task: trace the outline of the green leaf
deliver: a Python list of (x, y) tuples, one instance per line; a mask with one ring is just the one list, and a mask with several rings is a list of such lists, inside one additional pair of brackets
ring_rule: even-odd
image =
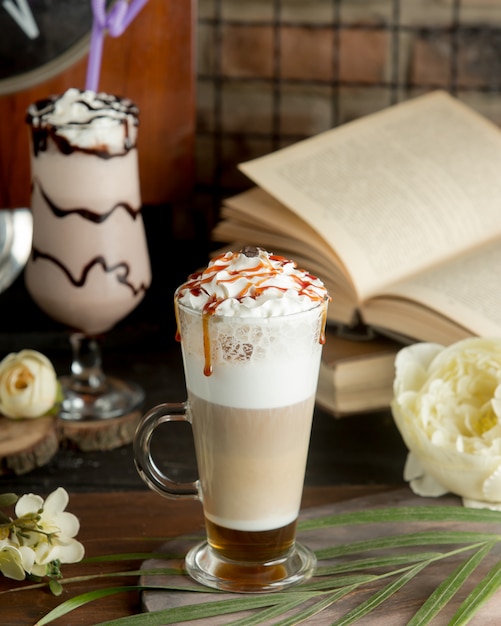
[(303, 591), (316, 591), (329, 590), (354, 585), (359, 585), (377, 581), (380, 577), (376, 575), (359, 574), (357, 575), (351, 575), (333, 578), (329, 577), (314, 579), (311, 581), (303, 583), (300, 588)]
[(501, 536), (485, 533), (454, 531), (423, 531), (425, 532), (410, 533), (354, 542), (347, 544), (343, 544), (329, 547), (314, 551), (318, 559), (324, 559), (343, 556), (351, 554), (357, 554), (368, 551), (384, 549), (392, 549), (406, 547), (418, 547), (423, 545), (458, 544), (499, 541), (501, 540)]
[(498, 562), (480, 582), (463, 602), (449, 623), (449, 626), (462, 626), (468, 623), (479, 609), (501, 586), (501, 562)]
[(229, 623), (227, 626), (255, 626), (266, 622), (277, 617), (278, 617), (304, 603), (305, 599), (302, 596), (298, 598), (294, 598), (288, 602), (284, 601), (283, 603), (263, 609), (254, 614)]
[(58, 596), (62, 595), (63, 588), (62, 584), (57, 580), (52, 578), (49, 581), (49, 588), (53, 595)]
[(420, 626), (427, 623), (441, 610), (458, 591), (481, 562), (493, 548), (495, 544), (491, 543), (484, 545), (478, 550), (468, 559), (457, 567), (437, 588), (420, 608), (409, 622), (407, 626)]
[(404, 554), (367, 558), (339, 563), (329, 566), (319, 566), (315, 572), (315, 576), (330, 576), (345, 572), (352, 572), (362, 570), (395, 566), (407, 565), (414, 562), (428, 561), (439, 558), (444, 554), (439, 552), (434, 552), (430, 553), (426, 552), (417, 553), (410, 554)]
[[(332, 626), (347, 626), (353, 623), (362, 617), (366, 615), (379, 606), (411, 580), (428, 565), (426, 561), (415, 566), (396, 580), (392, 582), (369, 598), (369, 599), (363, 602), (357, 607), (349, 612), (339, 620), (333, 622)], [(423, 622), (420, 626), (424, 626)]]
[(53, 609), (37, 622), (34, 626), (44, 626), (66, 615), (77, 608), (95, 600), (122, 592), (138, 590), (141, 587), (133, 586), (126, 586), (122, 587), (112, 587), (93, 591), (85, 593), (70, 599), (62, 603)]
[[(184, 571), (180, 568), (165, 568), (157, 568), (130, 570), (123, 570), (112, 572), (100, 573), (69, 577), (64, 579), (64, 584), (67, 585), (75, 583), (92, 581), (97, 579), (136, 576), (134, 577), (145, 576), (162, 575), (171, 576), (182, 575)], [(183, 589), (187, 588), (184, 584)], [(187, 589), (191, 589), (190, 585)]]
[(275, 626), (294, 626), (311, 617), (319, 613), (355, 589), (355, 585), (346, 589), (340, 590), (325, 597), (319, 601), (311, 605), (302, 611), (292, 616), (275, 623)]
[(18, 499), (19, 499), (17, 495), (13, 493), (3, 493), (5, 494), (0, 494), (0, 507), (3, 507), (10, 506), (16, 503)]
[(284, 592), (251, 595), (244, 597), (236, 597), (232, 599), (208, 602), (162, 610), (149, 613), (125, 617), (96, 624), (96, 626), (165, 626), (194, 620), (223, 615), (270, 606), (302, 598), (304, 601), (311, 598), (313, 594), (307, 594), (297, 591), (292, 594)]
[(444, 506), (418, 506), (414, 507), (405, 507), (385, 508), (337, 514), (308, 520), (303, 520), (298, 523), (298, 530), (307, 531), (344, 525), (385, 523), (396, 522), (442, 522), (446, 521), (469, 522), (477, 522), (501, 524), (501, 512), (487, 509), (476, 509), (464, 507)]

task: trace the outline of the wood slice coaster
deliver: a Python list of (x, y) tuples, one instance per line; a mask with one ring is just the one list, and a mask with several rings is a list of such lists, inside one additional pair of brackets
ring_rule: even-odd
[(31, 419), (10, 419), (0, 416), (0, 475), (11, 474), (24, 474), (49, 462), (59, 449), (59, 440), (55, 417), (43, 417)]
[(75, 421), (59, 419), (58, 424), (59, 434), (63, 445), (76, 448), (82, 451), (103, 451), (113, 449), (129, 443), (133, 440), (136, 428), (143, 414), (139, 411), (134, 411), (128, 414), (116, 418), (90, 421)]
[[(429, 565), (420, 573), (378, 608), (356, 622), (357, 626), (405, 626), (416, 611), (446, 577), (462, 562), (474, 552), (470, 551)], [(451, 522), (430, 523), (413, 522), (410, 518), (408, 522), (371, 525), (355, 525), (313, 530), (300, 533), (298, 539), (314, 550), (334, 545), (392, 535), (428, 530), (466, 530), (496, 533), (496, 524), (463, 524)], [(187, 576), (151, 575), (140, 578), (140, 585), (177, 585), (188, 586), (195, 591), (175, 591), (149, 590), (142, 593), (143, 609), (147, 612), (250, 596), (223, 592), (204, 591), (202, 586), (192, 580)], [(444, 506), (461, 506), (459, 498), (448, 496), (437, 499), (416, 497), (408, 488), (392, 492), (359, 498), (347, 502), (305, 510), (300, 519), (305, 519), (354, 511), (361, 511), (376, 507), (437, 505)], [(370, 589), (363, 587), (339, 600), (320, 613), (300, 623), (318, 626), (328, 626), (359, 605), (383, 585)], [(445, 626), (468, 593), (501, 558), (501, 550), (497, 545), (475, 571), (464, 586), (434, 620), (433, 624)], [(181, 537), (165, 544), (161, 550), (170, 556), (165, 559), (151, 559), (143, 563), (142, 568), (182, 567), (186, 551), (203, 537)], [(478, 612), (471, 622), (472, 626), (499, 626), (501, 618), (501, 592), (497, 592)], [(204, 626), (220, 626), (251, 615), (250, 610), (226, 615), (217, 615), (203, 620)], [(450, 552), (455, 546), (430, 546), (423, 546), (423, 551)], [(182, 623), (196, 626), (201, 622), (196, 620)], [(279, 617), (294, 616), (293, 611)], [(382, 550), (367, 554), (382, 555)], [(320, 561), (319, 566), (335, 561)]]

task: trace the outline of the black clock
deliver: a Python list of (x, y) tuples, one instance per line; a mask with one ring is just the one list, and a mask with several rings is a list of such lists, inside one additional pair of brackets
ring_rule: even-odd
[(0, 5), (0, 94), (13, 93), (30, 87), (48, 79), (67, 68), (83, 56), (87, 52), (92, 22), (91, 0), (1, 0)]

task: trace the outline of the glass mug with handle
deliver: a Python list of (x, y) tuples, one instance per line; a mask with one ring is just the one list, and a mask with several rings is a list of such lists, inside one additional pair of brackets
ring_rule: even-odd
[[(312, 551), (295, 541), (297, 519), (300, 507), (322, 347), (328, 297), (323, 284), (291, 262), (256, 248), (247, 248), (239, 253), (227, 253), (213, 260), (205, 271), (194, 275), (176, 291), (175, 302), (188, 396), (187, 402), (158, 405), (148, 412), (138, 426), (134, 443), (134, 457), (139, 474), (150, 488), (167, 497), (201, 499), (204, 511), (207, 539), (190, 550), (185, 561), (187, 572), (197, 581), (208, 586), (236, 592), (257, 592), (277, 590), (305, 580), (314, 572), (316, 561)], [(193, 431), (199, 478), (195, 482), (177, 483), (159, 469), (149, 448), (155, 430), (161, 423), (188, 420)]]

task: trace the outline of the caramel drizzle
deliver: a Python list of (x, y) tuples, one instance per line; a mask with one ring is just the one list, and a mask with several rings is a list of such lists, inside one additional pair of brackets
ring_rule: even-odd
[[(234, 298), (239, 301), (246, 297), (258, 298), (268, 289), (280, 290), (284, 293), (291, 288), (265, 284), (268, 280), (275, 277), (280, 273), (271, 261), (273, 261), (283, 267), (291, 261), (281, 256), (270, 255), (269, 260), (265, 260), (268, 266), (264, 267), (262, 258), (254, 267), (244, 269), (246, 274), (253, 276), (254, 282), (248, 281), (244, 287)], [(217, 265), (218, 261), (224, 259), (226, 255), (221, 254), (213, 260), (212, 268), (191, 275), (184, 288), (196, 296), (201, 289), (210, 298), (204, 307), (204, 311), (213, 313), (222, 300), (218, 300), (215, 296), (210, 296), (204, 289), (204, 285), (211, 282), (216, 274), (225, 269), (223, 264)], [(314, 302), (321, 302), (325, 300), (325, 295), (316, 292), (313, 284), (317, 279), (310, 273), (303, 271), (303, 277), (293, 274), (288, 276), (296, 282), (298, 289), (298, 294), (307, 296)], [(240, 271), (231, 271), (228, 278), (218, 281), (222, 283), (230, 283), (235, 282), (243, 276)], [(252, 288), (253, 294), (248, 293)]]
[(101, 265), (103, 269), (106, 273), (115, 273), (117, 281), (131, 290), (133, 295), (137, 296), (140, 292), (144, 292), (148, 289), (149, 285), (142, 283), (139, 287), (135, 287), (131, 282), (127, 280), (130, 273), (130, 267), (128, 263), (124, 262), (119, 262), (113, 265), (108, 266), (107, 262), (103, 256), (98, 256), (92, 259), (82, 268), (82, 272), (80, 278), (75, 279), (65, 265), (59, 260), (51, 255), (42, 252), (35, 248), (32, 251), (32, 258), (35, 263), (38, 258), (42, 258), (57, 265), (64, 273), (72, 284), (78, 288), (82, 287), (86, 282), (88, 273), (96, 265)]
[(33, 186), (38, 187), (45, 202), (55, 216), (62, 219), (72, 214), (77, 214), (81, 217), (91, 222), (98, 224), (105, 222), (116, 210), (123, 208), (132, 218), (135, 221), (137, 217), (141, 214), (141, 207), (135, 209), (129, 204), (123, 201), (117, 203), (107, 212), (102, 214), (94, 212), (87, 208), (82, 208), (80, 207), (68, 209), (64, 209), (57, 205), (56, 205), (43, 188), (39, 180), (35, 178), (33, 182)]
[(205, 376), (212, 376), (213, 368), (211, 360), (211, 345), (209, 328), (210, 318), (212, 316), (205, 313), (202, 318), (203, 330), (203, 336), (204, 358), (204, 368), (203, 372)]
[(321, 345), (325, 345), (326, 341), (326, 334), (325, 329), (326, 331), (327, 317), (327, 302), (329, 301), (324, 299), (323, 306), (321, 326), (321, 328), (319, 336), (319, 342)]
[[(212, 375), (213, 369), (211, 359), (211, 346), (209, 326), (211, 315), (203, 311), (202, 316), (203, 339), (204, 359), (204, 366), (203, 373), (207, 377)], [(175, 340), (180, 343), (181, 337), (179, 311), (178, 301), (175, 298), (174, 303), (176, 329)]]
[[(214, 275), (226, 268), (221, 265), (216, 267), (211, 267), (212, 273), (206, 270), (192, 274), (184, 286), (183, 291), (189, 290), (196, 297), (202, 291), (208, 296), (208, 300), (204, 306), (202, 313), (203, 341), (204, 355), (204, 376), (210, 376), (213, 371), (211, 360), (211, 345), (209, 327), (210, 319), (216, 312), (219, 305), (222, 301), (214, 295), (210, 296), (202, 286), (213, 281)], [(268, 268), (263, 269), (262, 259), (255, 267), (245, 269), (245, 274), (253, 273), (258, 280), (254, 283), (248, 282), (234, 298), (239, 301), (248, 296), (257, 299), (268, 289), (278, 289), (284, 292), (290, 288), (262, 284), (280, 272), (268, 261)], [(311, 288), (317, 279), (310, 273), (303, 271), (304, 276), (290, 275), (298, 285), (298, 294), (307, 296), (314, 302), (322, 303), (323, 307), (319, 342), (322, 346), (326, 343), (327, 304), (331, 298), (325, 294), (320, 294)], [(177, 300), (175, 300), (176, 342), (181, 340), (179, 313)], [(240, 271), (229, 272), (230, 277), (225, 280), (220, 280), (221, 283), (230, 283), (235, 282), (243, 276)], [(270, 255), (268, 260), (278, 262), (282, 267), (291, 261), (281, 256)], [(227, 256), (223, 253), (214, 259), (213, 264)], [(251, 288), (254, 292), (249, 295)]]

